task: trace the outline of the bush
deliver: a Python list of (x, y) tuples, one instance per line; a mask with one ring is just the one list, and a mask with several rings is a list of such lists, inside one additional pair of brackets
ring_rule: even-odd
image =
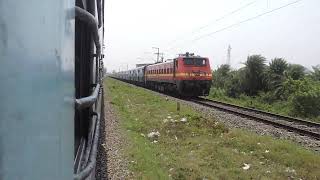
[(295, 91), (290, 97), (292, 108), (291, 112), (293, 115), (305, 117), (315, 117), (320, 116), (320, 83), (309, 79), (305, 79), (301, 80), (297, 80), (293, 81), (294, 86), (291, 86), (296, 88)]
[(226, 93), (229, 97), (238, 98), (243, 92), (244, 94), (244, 87), (243, 83), (244, 75), (244, 71), (245, 70), (241, 69), (237, 71), (233, 71), (230, 79), (226, 84)]
[(270, 104), (280, 99), (276, 98), (279, 96), (276, 94), (276, 91), (269, 91), (267, 92), (263, 92), (259, 93), (259, 98), (260, 98), (262, 102)]
[(210, 97), (215, 98), (220, 98), (224, 97), (226, 93), (224, 92), (226, 91), (220, 88), (214, 88), (216, 87), (212, 88), (211, 87), (210, 93)]
[(320, 91), (318, 90), (319, 91), (309, 90), (311, 91), (303, 92), (298, 92), (293, 96), (291, 101), (292, 103), (292, 114), (294, 115), (306, 117), (315, 117), (320, 116)]

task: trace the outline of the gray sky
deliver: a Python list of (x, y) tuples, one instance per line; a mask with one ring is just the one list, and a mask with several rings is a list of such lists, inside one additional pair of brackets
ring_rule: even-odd
[[(231, 64), (233, 68), (240, 68), (248, 55), (259, 54), (264, 56), (269, 60), (275, 57), (282, 57), (291, 63), (298, 63), (310, 68), (314, 65), (320, 64), (320, 0), (303, 0), (287, 7), (255, 19), (195, 41), (195, 39), (205, 34), (211, 33), (247, 19), (295, 1), (295, 0), (173, 0), (106, 0), (105, 16), (106, 32), (105, 37), (106, 53), (105, 65), (109, 72), (115, 70), (132, 68), (138, 63), (149, 63), (154, 62), (156, 58), (153, 47), (159, 47), (161, 52), (165, 53), (165, 58), (174, 58), (178, 53), (193, 52), (198, 55), (209, 57), (211, 62), (211, 68), (214, 69), (226, 62), (228, 44), (232, 46), (231, 57)], [(251, 2), (247, 7), (216, 22), (216, 20)], [(200, 28), (209, 25), (205, 28)]]

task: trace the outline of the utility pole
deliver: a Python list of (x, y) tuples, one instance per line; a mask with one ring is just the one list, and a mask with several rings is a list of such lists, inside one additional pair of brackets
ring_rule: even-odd
[(161, 54), (161, 62), (165, 61), (164, 60), (164, 53), (159, 53), (160, 56)]
[(157, 55), (157, 61), (156, 61), (158, 64), (159, 60), (160, 52), (160, 48), (156, 47), (152, 47), (153, 49), (157, 49), (157, 53), (153, 53)]
[(230, 64), (231, 62), (231, 49), (232, 49), (230, 45), (228, 46), (227, 59), (227, 64), (230, 65), (232, 64)]

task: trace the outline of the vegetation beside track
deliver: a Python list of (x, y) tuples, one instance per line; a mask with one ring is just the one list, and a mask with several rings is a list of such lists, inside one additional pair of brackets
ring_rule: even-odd
[[(177, 111), (177, 103), (155, 94), (154, 93), (113, 79), (107, 78), (105, 81), (108, 93), (111, 97), (111, 102), (113, 106), (118, 114), (123, 134), (127, 137), (130, 144), (125, 151), (127, 157), (130, 161), (130, 168), (133, 173), (132, 178), (135, 179), (248, 179), (252, 178), (257, 179), (285, 179), (289, 178), (316, 179), (320, 179), (320, 158), (319, 154), (306, 150), (296, 144), (282, 140), (276, 140), (267, 136), (261, 136), (241, 130), (233, 129), (228, 129), (213, 119), (209, 119), (204, 117), (187, 106), (181, 105), (180, 111)], [(160, 137), (148, 138), (148, 134), (152, 132), (160, 132)]]
[(275, 58), (271, 60), (269, 64), (266, 64), (266, 58), (260, 55), (253, 55), (248, 57), (244, 67), (239, 69), (233, 69), (228, 65), (222, 65), (213, 72), (213, 86), (210, 93), (209, 98), (226, 102), (242, 106), (254, 108), (275, 113), (308, 119), (314, 121), (320, 122), (320, 65), (316, 66), (309, 70), (301, 65), (295, 64), (288, 64), (288, 62), (282, 58)]

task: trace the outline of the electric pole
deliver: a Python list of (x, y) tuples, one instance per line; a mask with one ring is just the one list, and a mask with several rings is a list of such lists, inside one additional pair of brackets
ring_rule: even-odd
[(160, 56), (161, 54), (161, 62), (165, 61), (164, 60), (164, 53), (159, 53)]
[(232, 64), (230, 64), (231, 62), (231, 49), (232, 49), (230, 45), (228, 47), (227, 60), (227, 64), (230, 65)]
[(160, 48), (156, 47), (152, 47), (153, 49), (157, 49), (157, 53), (153, 53), (157, 55), (157, 61), (156, 61), (158, 64), (159, 60), (160, 52)]

